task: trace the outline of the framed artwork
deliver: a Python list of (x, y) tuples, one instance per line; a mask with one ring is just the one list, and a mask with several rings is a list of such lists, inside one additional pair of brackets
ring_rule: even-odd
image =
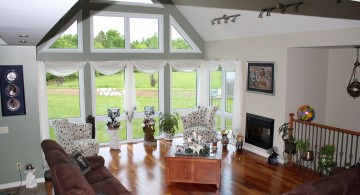
[(247, 91), (251, 92), (260, 93), (271, 95), (274, 95), (274, 62), (247, 62), (248, 65), (247, 70)]
[(22, 115), (26, 115), (25, 99), (24, 88), (23, 73), (23, 69), (22, 65), (2, 65), (0, 68), (1, 97), (2, 115), (3, 116)]

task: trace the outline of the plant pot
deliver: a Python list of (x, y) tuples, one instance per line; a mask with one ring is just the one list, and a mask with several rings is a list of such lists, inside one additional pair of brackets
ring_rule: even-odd
[(174, 135), (170, 133), (165, 133), (164, 131), (163, 135), (164, 133), (164, 140), (173, 140), (173, 137)]
[(306, 161), (312, 161), (314, 158), (314, 151), (310, 150), (306, 151), (300, 154), (302, 155), (300, 155), (301, 159), (302, 159)]
[(284, 141), (285, 144), (285, 148), (284, 152), (290, 154), (296, 154), (296, 143), (294, 143), (294, 142), (287, 139), (285, 140)]

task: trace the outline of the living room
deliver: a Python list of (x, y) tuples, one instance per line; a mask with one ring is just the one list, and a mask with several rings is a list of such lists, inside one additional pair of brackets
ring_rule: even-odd
[[(356, 117), (359, 113), (360, 105), (345, 92), (356, 57), (354, 46), (360, 45), (360, 25), (348, 28), (269, 35), (255, 37), (235, 38), (225, 40), (205, 41), (198, 47), (205, 52), (185, 55), (178, 54), (177, 59), (240, 59), (244, 73), (242, 74), (243, 88), (246, 89), (246, 81), (247, 77), (246, 66), (248, 61), (275, 61), (275, 90), (274, 95), (266, 95), (243, 91), (242, 112), (255, 114), (275, 119), (275, 129), (288, 120), (288, 114), (293, 113), (302, 105), (307, 104), (312, 106), (316, 111), (316, 123), (324, 124), (347, 129), (357, 131), (360, 124)], [(2, 157), (0, 182), (1, 188), (13, 187), (19, 184), (18, 171), (14, 168), (17, 162), (24, 164), (31, 162), (37, 166), (36, 178), (43, 178), (43, 166), (42, 153), (39, 142), (44, 138), (42, 130), (44, 124), (39, 121), (43, 113), (39, 111), (42, 104), (39, 100), (38, 82), (39, 76), (36, 68), (38, 60), (53, 61), (92, 60), (97, 61), (133, 59), (176, 59), (177, 56), (169, 53), (161, 54), (126, 54), (116, 55), (111, 53), (103, 55), (87, 53), (80, 57), (73, 54), (40, 54), (36, 46), (0, 46), (0, 65), (23, 65), (26, 107), (26, 115), (7, 117), (2, 116), (0, 120), (1, 126), (9, 127), (9, 133), (0, 135), (0, 153)], [(245, 143), (244, 149), (267, 157), (265, 150)], [(284, 148), (281, 136), (274, 133), (274, 146), (278, 147), (282, 152)], [(170, 69), (167, 65), (164, 71), (165, 87), (170, 89)], [(85, 101), (85, 110), (86, 114), (92, 114), (91, 98)], [(245, 135), (245, 114), (240, 120), (240, 132)], [(164, 99), (165, 110), (170, 111), (171, 105), (169, 96)], [(86, 78), (85, 87), (92, 89), (88, 85), (90, 78)], [(90, 72), (90, 68), (87, 64), (84, 70)], [(196, 36), (191, 36), (196, 43)], [(210, 25), (210, 21), (204, 21)], [(264, 19), (269, 20), (272, 16)]]

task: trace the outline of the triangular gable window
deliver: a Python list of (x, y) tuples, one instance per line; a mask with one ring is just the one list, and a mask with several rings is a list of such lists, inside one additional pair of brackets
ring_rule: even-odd
[(66, 24), (59, 32), (59, 33), (45, 43), (46, 44), (42, 47), (41, 52), (74, 52), (78, 53), (83, 51), (82, 38), (82, 25), (77, 21), (81, 21), (81, 10), (77, 15)]
[(174, 17), (170, 16), (170, 52), (175, 53), (196, 53), (201, 52), (199, 49), (186, 33), (184, 31), (176, 22), (173, 18)]
[(59, 38), (48, 48), (52, 49), (74, 49), (78, 48), (78, 40), (77, 23), (77, 19), (67, 30), (63, 32)]

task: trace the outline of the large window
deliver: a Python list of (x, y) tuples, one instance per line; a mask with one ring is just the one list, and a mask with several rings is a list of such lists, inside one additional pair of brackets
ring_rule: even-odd
[(217, 70), (210, 72), (210, 105), (217, 106), (219, 110), (218, 110), (216, 118), (216, 131), (220, 131), (224, 129), (228, 130), (232, 130), (232, 121), (233, 99), (233, 95), (235, 72), (224, 71), (220, 68)]
[[(68, 76), (62, 77), (55, 76), (47, 72), (46, 80), (47, 86), (48, 110), (48, 116), (51, 126), (51, 121), (54, 119), (68, 118), (74, 121), (79, 121), (81, 116), (80, 96), (79, 77), (79, 72)], [(50, 138), (55, 139), (54, 129), (51, 127), (49, 132)]]
[(183, 109), (196, 108), (197, 104), (196, 100), (197, 90), (197, 75), (196, 71), (190, 72), (181, 72), (174, 70), (172, 70), (172, 89), (171, 93), (172, 99), (172, 110), (181, 109)]
[(139, 14), (115, 12), (98, 12), (92, 14), (91, 20), (91, 26), (92, 38), (91, 40), (92, 52), (98, 52), (102, 53), (107, 52), (163, 52), (163, 16), (155, 14)]
[[(97, 133), (97, 140), (100, 142), (108, 142), (110, 138), (107, 133), (107, 128), (106, 123), (108, 119), (107, 112), (108, 108), (116, 107), (121, 109), (120, 112), (123, 112), (124, 88), (124, 71), (119, 71), (121, 72), (111, 75), (104, 75), (96, 71), (95, 72), (95, 93), (96, 99)], [(120, 130), (119, 136), (121, 140), (126, 140), (126, 120), (120, 120), (121, 125)]]

